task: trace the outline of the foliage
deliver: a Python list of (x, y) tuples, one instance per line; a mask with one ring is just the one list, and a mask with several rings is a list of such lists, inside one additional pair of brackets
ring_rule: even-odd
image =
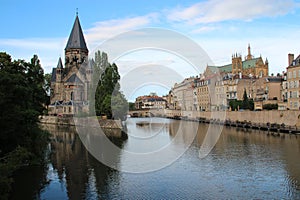
[(278, 108), (278, 104), (264, 104), (263, 107), (263, 109), (268, 110), (277, 110)]
[(95, 105), (90, 105), (95, 107), (96, 115), (105, 115), (109, 118), (119, 119), (123, 119), (126, 114), (128, 105), (127, 101), (125, 97), (120, 90), (120, 86), (119, 82), (120, 78), (117, 65), (115, 63), (111, 64), (108, 61), (107, 54), (99, 51), (95, 53), (95, 61), (93, 61), (94, 71), (93, 83), (98, 83), (93, 85), (96, 87), (95, 98)]
[(242, 104), (241, 108), (244, 109), (249, 109), (250, 106), (249, 101), (246, 90), (244, 90)]
[(229, 106), (230, 106), (232, 111), (241, 109), (245, 109), (254, 110), (254, 104), (253, 100), (250, 100), (247, 94), (245, 89), (244, 91), (243, 98), (242, 102), (241, 100), (235, 100), (237, 99), (232, 100), (229, 102)]
[(242, 101), (234, 99), (235, 100), (230, 100), (229, 105), (230, 106), (232, 111), (239, 110), (237, 109), (241, 108), (242, 104)]
[(52, 73), (48, 73), (44, 75), (44, 86), (43, 87), (49, 97), (50, 94), (51, 84), (51, 81)]
[(21, 60), (12, 61), (10, 55), (4, 53), (0, 53), (0, 124), (1, 128), (0, 137), (0, 155), (1, 159), (0, 174), (9, 178), (3, 177), (0, 188), (8, 189), (10, 172), (16, 170), (23, 162), (24, 158), (28, 159), (30, 154), (30, 163), (34, 160), (38, 162), (43, 156), (46, 143), (47, 145), (49, 135), (41, 130), (38, 125), (39, 117), (45, 109), (44, 105), (47, 103), (47, 95), (44, 86), (45, 82), (43, 69), (42, 69), (38, 58), (35, 54), (29, 63)]
[(14, 171), (15, 171), (28, 162), (28, 161), (32, 156), (32, 154), (25, 148), (18, 146), (17, 148), (9, 153), (5, 156), (1, 158), (0, 167), (0, 192), (1, 196), (0, 199), (8, 199), (8, 196), (11, 189), (11, 182), (12, 184), (13, 180), (11, 177)]
[(133, 111), (136, 110), (135, 105), (135, 103), (133, 102), (129, 102), (129, 111)]
[(36, 55), (32, 58), (30, 63), (25, 62), (24, 60), (12, 61), (10, 56), (5, 53), (0, 53), (0, 106), (1, 110), (0, 115), (0, 124), (1, 128), (0, 139), (0, 147), (3, 154), (11, 151), (19, 145), (24, 146), (34, 151), (32, 144), (37, 137), (36, 134), (40, 134), (40, 130), (37, 124), (39, 115), (42, 114), (47, 97), (46, 93), (43, 87), (44, 83), (44, 75), (38, 59)]

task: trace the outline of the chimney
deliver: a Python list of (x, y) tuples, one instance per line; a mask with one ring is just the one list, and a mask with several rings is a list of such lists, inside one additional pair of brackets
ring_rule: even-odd
[(288, 66), (291, 66), (294, 59), (294, 54), (288, 54)]

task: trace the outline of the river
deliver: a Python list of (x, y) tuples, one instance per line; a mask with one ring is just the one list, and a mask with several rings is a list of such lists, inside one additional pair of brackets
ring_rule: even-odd
[[(193, 122), (154, 118), (130, 118), (126, 121), (129, 136), (127, 140), (116, 138), (110, 138), (114, 143), (123, 150), (141, 153), (145, 153), (161, 149), (173, 141), (179, 127), (183, 132), (182, 141), (189, 147), (181, 156), (172, 163), (164, 166), (160, 169), (144, 173), (130, 173), (123, 169), (129, 166), (122, 150), (116, 159), (120, 170), (108, 167), (97, 160), (87, 151), (76, 131), (75, 127), (60, 127), (52, 125), (43, 126), (52, 134), (51, 143), (47, 146), (48, 152), (48, 162), (43, 166), (37, 166), (24, 168), (18, 171), (14, 177), (13, 193), (11, 199), (300, 199), (300, 137), (295, 135), (283, 135), (275, 137), (262, 131), (241, 130), (234, 128), (224, 127), (216, 144), (210, 153), (205, 158), (199, 159), (199, 150), (206, 134), (209, 125)], [(140, 126), (135, 123), (141, 121), (151, 123)], [(193, 138), (194, 127), (198, 127), (197, 136)], [(211, 125), (215, 128), (219, 129), (218, 125)], [(172, 148), (179, 148), (179, 143)], [(132, 159), (130, 164), (134, 166)]]

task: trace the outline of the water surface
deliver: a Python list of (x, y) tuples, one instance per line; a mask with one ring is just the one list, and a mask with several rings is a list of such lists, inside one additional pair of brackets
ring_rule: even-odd
[[(99, 162), (92, 156), (87, 151), (76, 133), (75, 128), (69, 127), (45, 126), (53, 135), (51, 142), (48, 147), (50, 153), (48, 165), (41, 167), (31, 167), (22, 169), (16, 173), (12, 199), (141, 199), (259, 199), (300, 199), (300, 138), (293, 135), (287, 135), (279, 137), (274, 137), (263, 132), (239, 130), (235, 128), (224, 128), (218, 142), (208, 156), (203, 159), (198, 158), (199, 150), (205, 136), (208, 126), (207, 124), (200, 124), (197, 135), (190, 147), (181, 157), (172, 164), (160, 170), (152, 172), (139, 174), (127, 173), (110, 168)], [(184, 132), (182, 142), (189, 141), (195, 127), (199, 123), (193, 122), (154, 118), (129, 118), (127, 124), (129, 138), (125, 141), (117, 138), (113, 139), (114, 143), (125, 150), (136, 152), (148, 152), (169, 145), (180, 127)], [(121, 168), (127, 161), (120, 152), (117, 162)], [(137, 126), (136, 122), (147, 121), (153, 123), (145, 126)]]

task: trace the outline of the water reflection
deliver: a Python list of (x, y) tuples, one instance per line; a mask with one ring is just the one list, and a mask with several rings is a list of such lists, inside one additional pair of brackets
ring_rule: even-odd
[[(193, 141), (188, 150), (174, 163), (161, 170), (149, 173), (135, 174), (121, 172), (110, 168), (99, 162), (89, 154), (76, 133), (75, 128), (51, 126), (44, 127), (53, 134), (51, 143), (48, 148), (51, 152), (49, 164), (44, 167), (34, 167), (20, 170), (16, 175), (12, 199), (29, 199), (33, 198), (44, 199), (183, 199), (263, 199), (300, 199), (300, 138), (293, 135), (285, 135), (285, 137), (274, 137), (263, 132), (238, 130), (234, 128), (224, 128), (218, 142), (207, 157), (199, 159), (199, 150), (204, 140), (209, 125), (173, 120), (160, 120), (161, 123), (147, 126), (136, 126), (136, 122), (140, 120), (152, 120), (150, 119), (129, 119), (127, 124), (129, 137), (126, 141), (116, 138), (111, 138), (117, 146), (128, 151), (137, 151), (141, 150), (145, 152), (162, 147), (173, 141), (174, 152), (177, 147), (188, 146)], [(121, 166), (127, 161), (121, 153), (114, 162)], [(179, 130), (183, 131), (183, 135), (174, 140), (176, 134)], [(221, 128), (216, 125), (211, 125), (212, 130)], [(192, 132), (196, 130), (198, 134), (194, 139)], [(138, 144), (140, 140), (145, 140), (142, 145)], [(151, 142), (146, 141), (148, 137)]]

